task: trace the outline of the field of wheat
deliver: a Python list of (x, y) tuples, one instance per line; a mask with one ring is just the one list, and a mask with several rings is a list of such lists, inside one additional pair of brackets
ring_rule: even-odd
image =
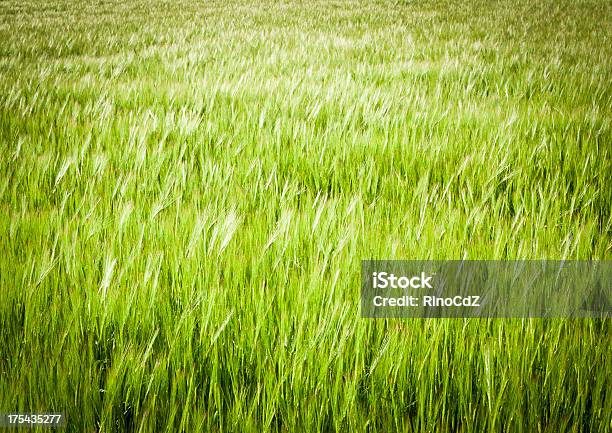
[(608, 432), (612, 427), (610, 322), (606, 319), (368, 319), (360, 317), (360, 261), (368, 259), (612, 259), (612, 3), (604, 0), (243, 1), (163, 0), (0, 0), (0, 412), (60, 412), (66, 415), (65, 432), (395, 432)]

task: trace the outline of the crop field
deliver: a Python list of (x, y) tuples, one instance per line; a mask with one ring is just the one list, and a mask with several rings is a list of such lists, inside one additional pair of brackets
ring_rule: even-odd
[(64, 413), (66, 432), (611, 432), (612, 344), (609, 319), (366, 319), (360, 315), (360, 264), (363, 259), (612, 259), (612, 2), (605, 0), (242, 1), (166, 0), (0, 0), (0, 413)]

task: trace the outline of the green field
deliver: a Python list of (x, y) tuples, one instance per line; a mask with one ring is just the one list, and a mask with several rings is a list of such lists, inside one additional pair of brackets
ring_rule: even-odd
[(361, 432), (607, 432), (612, 430), (612, 342), (609, 319), (365, 319), (360, 316), (360, 261), (368, 259), (612, 259), (612, 3), (607, 0), (579, 1), (236, 1), (0, 0), (0, 412), (64, 412), (67, 432)]

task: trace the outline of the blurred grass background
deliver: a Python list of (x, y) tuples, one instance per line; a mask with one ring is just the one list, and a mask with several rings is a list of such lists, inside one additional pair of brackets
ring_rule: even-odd
[(610, 432), (610, 327), (609, 320), (367, 320), (359, 316), (360, 259), (610, 259), (612, 255), (612, 42), (612, 4), (608, 1), (289, 1), (131, 1), (1, 0), (0, 9), (0, 412), (65, 412), (68, 432), (177, 431), (481, 431)]

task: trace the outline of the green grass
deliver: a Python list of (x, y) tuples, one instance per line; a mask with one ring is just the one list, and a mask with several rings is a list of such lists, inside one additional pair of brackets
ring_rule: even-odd
[(610, 320), (383, 320), (359, 317), (360, 259), (612, 259), (612, 4), (608, 1), (252, 1), (138, 1), (0, 0), (0, 411), (55, 411), (67, 414), (67, 432), (321, 431), (604, 432), (612, 430)]

